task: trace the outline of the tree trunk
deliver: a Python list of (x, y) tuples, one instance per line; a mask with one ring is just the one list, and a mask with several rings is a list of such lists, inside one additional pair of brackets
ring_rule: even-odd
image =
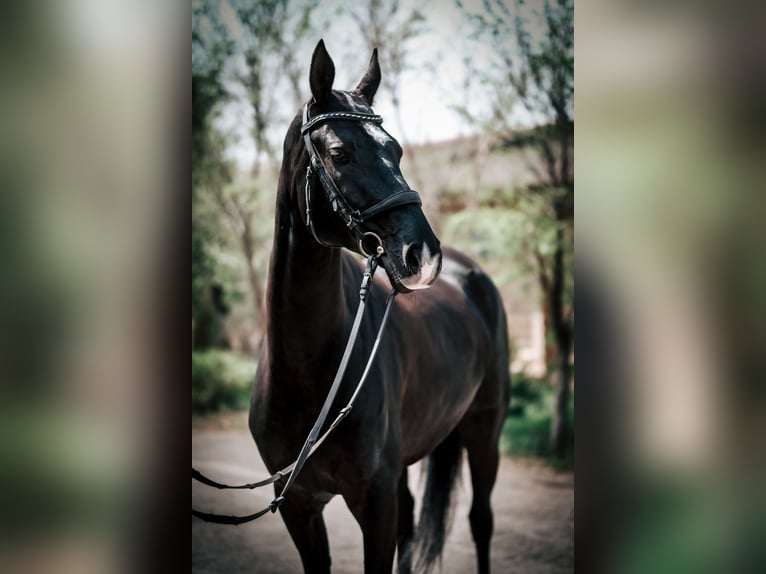
[(556, 232), (556, 248), (553, 257), (551, 279), (546, 295), (557, 349), (556, 365), (554, 373), (554, 380), (556, 396), (552, 416), (549, 440), (549, 451), (559, 458), (563, 457), (567, 443), (569, 423), (567, 407), (570, 394), (569, 390), (570, 370), (569, 358), (571, 342), (571, 328), (564, 315), (564, 252), (565, 234), (561, 220), (557, 217), (559, 226)]
[(248, 274), (248, 278), (251, 289), (258, 326), (263, 327), (264, 309), (264, 294), (259, 275), (255, 268), (251, 257), (248, 257), (247, 264)]
[(549, 442), (549, 451), (558, 458), (564, 458), (569, 437), (569, 418), (567, 408), (570, 396), (570, 374), (571, 370), (568, 350), (559, 348), (554, 375), (555, 401), (551, 422)]
[(254, 254), (254, 243), (249, 220), (243, 219), (244, 225), (241, 237), (242, 248), (246, 263), (251, 294), (255, 311), (259, 334), (259, 341), (262, 337), (265, 317), (264, 308), (264, 295), (263, 286), (253, 260)]

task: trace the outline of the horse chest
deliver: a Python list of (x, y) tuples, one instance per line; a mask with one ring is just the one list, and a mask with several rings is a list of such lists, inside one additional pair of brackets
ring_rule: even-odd
[[(259, 449), (271, 473), (292, 463), (300, 451), (322, 407), (326, 394), (300, 390), (291, 384), (297, 380), (305, 381), (315, 389), (319, 384), (314, 377), (278, 369), (276, 372), (260, 373), (256, 381), (253, 404), (251, 408), (251, 431)], [(366, 400), (363, 396), (352, 412), (322, 444), (307, 462), (301, 477), (303, 482), (317, 489), (335, 493), (342, 491), (344, 483), (355, 484), (368, 479), (378, 470), (382, 452), (386, 450), (385, 439), (390, 424), (380, 402)], [(348, 392), (341, 392), (335, 401), (323, 429), (327, 429), (346, 400)]]

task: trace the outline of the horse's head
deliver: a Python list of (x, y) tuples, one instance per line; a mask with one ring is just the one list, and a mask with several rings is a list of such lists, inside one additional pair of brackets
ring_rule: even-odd
[(379, 258), (391, 281), (400, 292), (426, 288), (436, 280), (441, 268), (440, 243), (422, 212), (419, 196), (410, 189), (400, 171), (401, 145), (379, 125), (382, 120), (373, 113), (371, 106), (381, 78), (376, 49), (373, 53), (368, 69), (356, 88), (351, 92), (332, 90), (335, 71), (333, 63), (321, 39), (313, 54), (310, 71), (310, 83), (313, 99), (304, 109), (302, 134), (310, 159), (305, 185), (297, 197), (304, 221), (319, 242), (331, 246), (342, 246), (365, 255), (373, 254), (382, 243), (383, 255)]

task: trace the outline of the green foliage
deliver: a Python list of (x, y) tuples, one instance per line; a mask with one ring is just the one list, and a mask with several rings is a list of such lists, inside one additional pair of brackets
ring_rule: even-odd
[(545, 383), (538, 380), (529, 378), (523, 373), (517, 373), (512, 376), (512, 404), (521, 407), (522, 411), (528, 405), (538, 405), (544, 398), (544, 391)]
[[(283, 122), (289, 122), (289, 116), (283, 118), (282, 114), (287, 108), (290, 115), (305, 97), (305, 62), (297, 60), (296, 55), (308, 50), (306, 42), (312, 39), (312, 14), (320, 0), (228, 0), (237, 21), (238, 45), (233, 78), (246, 91), (246, 101), (253, 115), (251, 133), (257, 156), (256, 163), (265, 158), (275, 162), (279, 149), (273, 127)], [(285, 107), (286, 91), (292, 98), (291, 105)]]
[(192, 315), (195, 347), (216, 345), (220, 337), (220, 305), (211, 294), (221, 289), (220, 268), (213, 254), (220, 232), (219, 219), (203, 208), (204, 202), (200, 200), (213, 188), (220, 188), (231, 179), (231, 168), (224, 159), (224, 151), (227, 145), (226, 139), (214, 125), (228, 96), (223, 84), (223, 75), (233, 49), (233, 43), (221, 19), (220, 3), (214, 0), (204, 0), (193, 5), (192, 32), (192, 255)]
[[(296, 105), (304, 98), (305, 62), (295, 58), (306, 52), (300, 45), (312, 35), (311, 15), (319, 0), (201, 0), (194, 6), (192, 28), (192, 234), (192, 307), (194, 348), (213, 348), (230, 345), (246, 350), (258, 336), (263, 320), (263, 295), (272, 229), (277, 151), (275, 126), (289, 123), (289, 117), (282, 117), (287, 108), (294, 109), (285, 94), (292, 94)], [(255, 158), (248, 177), (235, 172), (233, 163), (226, 155), (235, 139), (242, 136), (239, 126), (223, 128), (234, 113), (241, 114), (244, 105), (252, 115), (249, 136), (255, 145)], [(228, 318), (224, 332), (222, 319)]]
[[(537, 277), (541, 269), (547, 269), (549, 260), (556, 247), (556, 230), (562, 226), (568, 234), (571, 227), (569, 222), (558, 222), (546, 216), (546, 203), (517, 189), (486, 193), (480, 203), (504, 202), (502, 206), (480, 207), (476, 209), (466, 209), (444, 217), (441, 234), (443, 241), (467, 253), (489, 267), (496, 261), (504, 270), (494, 277), (501, 285), (531, 276)], [(564, 270), (565, 280), (564, 303), (570, 306), (573, 296), (572, 241), (566, 241), (565, 246), (566, 264)]]
[(573, 0), (545, 0), (541, 11), (521, 0), (485, 0), (480, 10), (473, 12), (459, 0), (455, 1), (474, 30), (474, 38), (491, 42), (495, 57), (491, 63), (494, 70), (483, 78), (483, 83), (489, 87), (498, 104), (494, 109), (511, 112), (511, 103), (519, 102), (529, 111), (545, 123), (553, 121), (565, 123), (573, 117), (573, 80), (574, 64), (573, 41)]
[(209, 296), (209, 287), (214, 283), (217, 267), (209, 252), (209, 229), (193, 218), (191, 242), (192, 254), (192, 280), (191, 284), (192, 314), (195, 334), (194, 341), (195, 346), (199, 345), (200, 333), (200, 328), (202, 324), (202, 344), (206, 345), (211, 338), (207, 332), (207, 327), (215, 321), (216, 311)]
[(361, 3), (349, 3), (345, 9), (358, 28), (369, 52), (377, 47), (385, 72), (382, 77), (382, 86), (387, 92), (397, 106), (403, 72), (413, 66), (411, 41), (428, 31), (428, 23), (423, 11), (423, 6), (403, 6), (399, 0), (371, 0), (365, 5)]
[(219, 79), (228, 59), (235, 49), (235, 45), (221, 16), (221, 0), (197, 0), (192, 7), (192, 71), (194, 75), (203, 76)]
[(252, 383), (258, 362), (231, 353), (215, 350), (192, 352), (192, 414), (207, 414), (225, 410), (243, 410), (248, 408)]
[(442, 233), (446, 242), (472, 256), (483, 260), (508, 256), (507, 246), (512, 243), (515, 236), (523, 225), (523, 219), (521, 215), (510, 210), (486, 208), (466, 209), (449, 216), (444, 220)]
[(545, 382), (527, 378), (522, 375), (514, 375), (512, 382), (512, 390), (511, 409), (505, 422), (501, 439), (501, 449), (506, 453), (511, 455), (542, 458), (561, 466), (571, 466), (574, 458), (574, 399), (572, 394), (568, 408), (569, 441), (563, 459), (553, 459), (548, 451), (551, 417), (555, 395), (553, 387)]
[(227, 63), (234, 50), (234, 43), (221, 19), (219, 2), (212, 0), (204, 0), (193, 6), (192, 29), (192, 186), (195, 189), (207, 181), (210, 172), (220, 171), (220, 161), (212, 161), (210, 156), (217, 160), (220, 156), (225, 143), (220, 140), (214, 130), (213, 121), (219, 113), (221, 105), (229, 95), (223, 85), (223, 78)]

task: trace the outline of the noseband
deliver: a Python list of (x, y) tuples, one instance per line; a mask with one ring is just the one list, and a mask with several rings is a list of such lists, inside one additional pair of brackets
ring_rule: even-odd
[(404, 189), (395, 192), (364, 210), (355, 209), (348, 203), (327, 171), (310, 137), (311, 131), (315, 126), (328, 121), (347, 121), (368, 122), (380, 125), (383, 121), (382, 117), (375, 114), (355, 112), (334, 112), (321, 114), (309, 119), (309, 103), (303, 108), (303, 123), (301, 131), (310, 160), (307, 166), (305, 188), (306, 224), (314, 237), (320, 244), (329, 247), (338, 247), (342, 245), (331, 245), (318, 238), (311, 216), (311, 180), (312, 172), (318, 176), (331, 207), (353, 234), (362, 251), (366, 253), (363, 242), (366, 231), (363, 224), (372, 217), (398, 207), (411, 204), (422, 205), (419, 194), (412, 189)]

